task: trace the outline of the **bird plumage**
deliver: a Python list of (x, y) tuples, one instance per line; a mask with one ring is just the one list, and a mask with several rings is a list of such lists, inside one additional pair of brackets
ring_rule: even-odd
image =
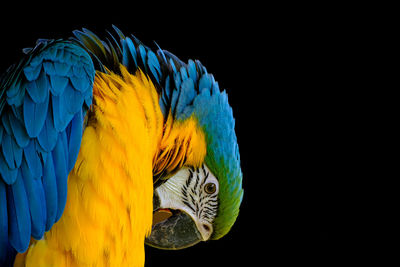
[(166, 181), (184, 166), (200, 168), (204, 163), (219, 180), (218, 206), (211, 238), (218, 239), (227, 233), (236, 219), (243, 194), (239, 155), (232, 112), (225, 92), (220, 91), (218, 84), (199, 61), (189, 61), (187, 65), (168, 52), (160, 49), (155, 53), (133, 36), (127, 37), (114, 26), (116, 34), (102, 40), (89, 30), (74, 31), (75, 38), (67, 40), (40, 40), (35, 48), (24, 50), (27, 54), (19, 64), (13, 66), (1, 77), (0, 104), (0, 141), (3, 149), (0, 155), (0, 201), (0, 223), (0, 255), (0, 262), (11, 262), (15, 251), (27, 253), (17, 255), (15, 266), (97, 266), (116, 265), (141, 266), (144, 262), (144, 238), (152, 231), (153, 189)]
[[(0, 140), (2, 151), (0, 158), (0, 170), (2, 187), (1, 198), (7, 200), (1, 202), (2, 210), (7, 210), (7, 216), (3, 217), (0, 227), (1, 236), (7, 236), (0, 239), (0, 261), (8, 256), (2, 251), (15, 250), (21, 253), (28, 248), (31, 236), (39, 240), (61, 216), (65, 205), (67, 190), (67, 175), (72, 168), (78, 154), (82, 132), (83, 116), (91, 103), (92, 85), (94, 74), (94, 69), (89, 56), (79, 47), (71, 42), (58, 40), (59, 41), (41, 41), (17, 64), (13, 66), (2, 76), (0, 92), (1, 96), (0, 105), (1, 109)], [(79, 69), (80, 73), (73, 72), (73, 68)], [(75, 104), (69, 104), (72, 99)]]

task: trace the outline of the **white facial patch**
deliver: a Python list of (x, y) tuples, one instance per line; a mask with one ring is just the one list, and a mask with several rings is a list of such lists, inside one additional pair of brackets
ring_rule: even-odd
[(217, 214), (219, 185), (218, 181), (214, 175), (209, 170), (206, 165), (203, 165), (197, 169), (185, 167), (180, 170), (173, 176), (155, 190), (160, 200), (160, 208), (180, 210), (190, 215), (193, 220), (196, 224), (198, 229), (201, 234), (204, 241), (209, 239), (213, 231), (212, 224)]

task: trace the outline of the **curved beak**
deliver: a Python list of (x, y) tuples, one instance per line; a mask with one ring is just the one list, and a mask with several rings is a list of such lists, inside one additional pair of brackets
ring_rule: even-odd
[(181, 188), (187, 184), (187, 178), (190, 174), (187, 168), (180, 171), (154, 190), (153, 197), (153, 222), (151, 234), (145, 240), (145, 244), (161, 249), (176, 250), (186, 248), (194, 245), (202, 241), (208, 241), (213, 231), (213, 227), (211, 223), (200, 217), (201, 212), (196, 212), (193, 207), (184, 203), (182, 200), (181, 191), (176, 188)]
[(181, 211), (172, 211), (168, 218), (160, 222), (153, 224), (152, 231), (149, 237), (145, 239), (145, 244), (161, 249), (171, 250), (175, 250), (182, 249), (192, 246), (198, 243), (203, 240), (202, 236), (198, 230), (196, 225), (192, 219), (189, 215)]

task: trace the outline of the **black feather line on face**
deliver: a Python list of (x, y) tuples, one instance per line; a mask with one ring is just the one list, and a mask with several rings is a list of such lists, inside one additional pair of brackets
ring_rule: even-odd
[(212, 223), (215, 218), (217, 214), (218, 206), (218, 193), (211, 194), (207, 194), (204, 189), (204, 185), (208, 182), (209, 174), (204, 165), (199, 168), (194, 168), (192, 167), (188, 168), (188, 177), (181, 190), (182, 194), (182, 203), (185, 205), (199, 218), (210, 223)]

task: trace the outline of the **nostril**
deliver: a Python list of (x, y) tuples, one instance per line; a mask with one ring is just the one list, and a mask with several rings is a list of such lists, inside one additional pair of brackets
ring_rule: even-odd
[(203, 227), (206, 231), (210, 231), (210, 227), (208, 225), (204, 224), (203, 223)]

